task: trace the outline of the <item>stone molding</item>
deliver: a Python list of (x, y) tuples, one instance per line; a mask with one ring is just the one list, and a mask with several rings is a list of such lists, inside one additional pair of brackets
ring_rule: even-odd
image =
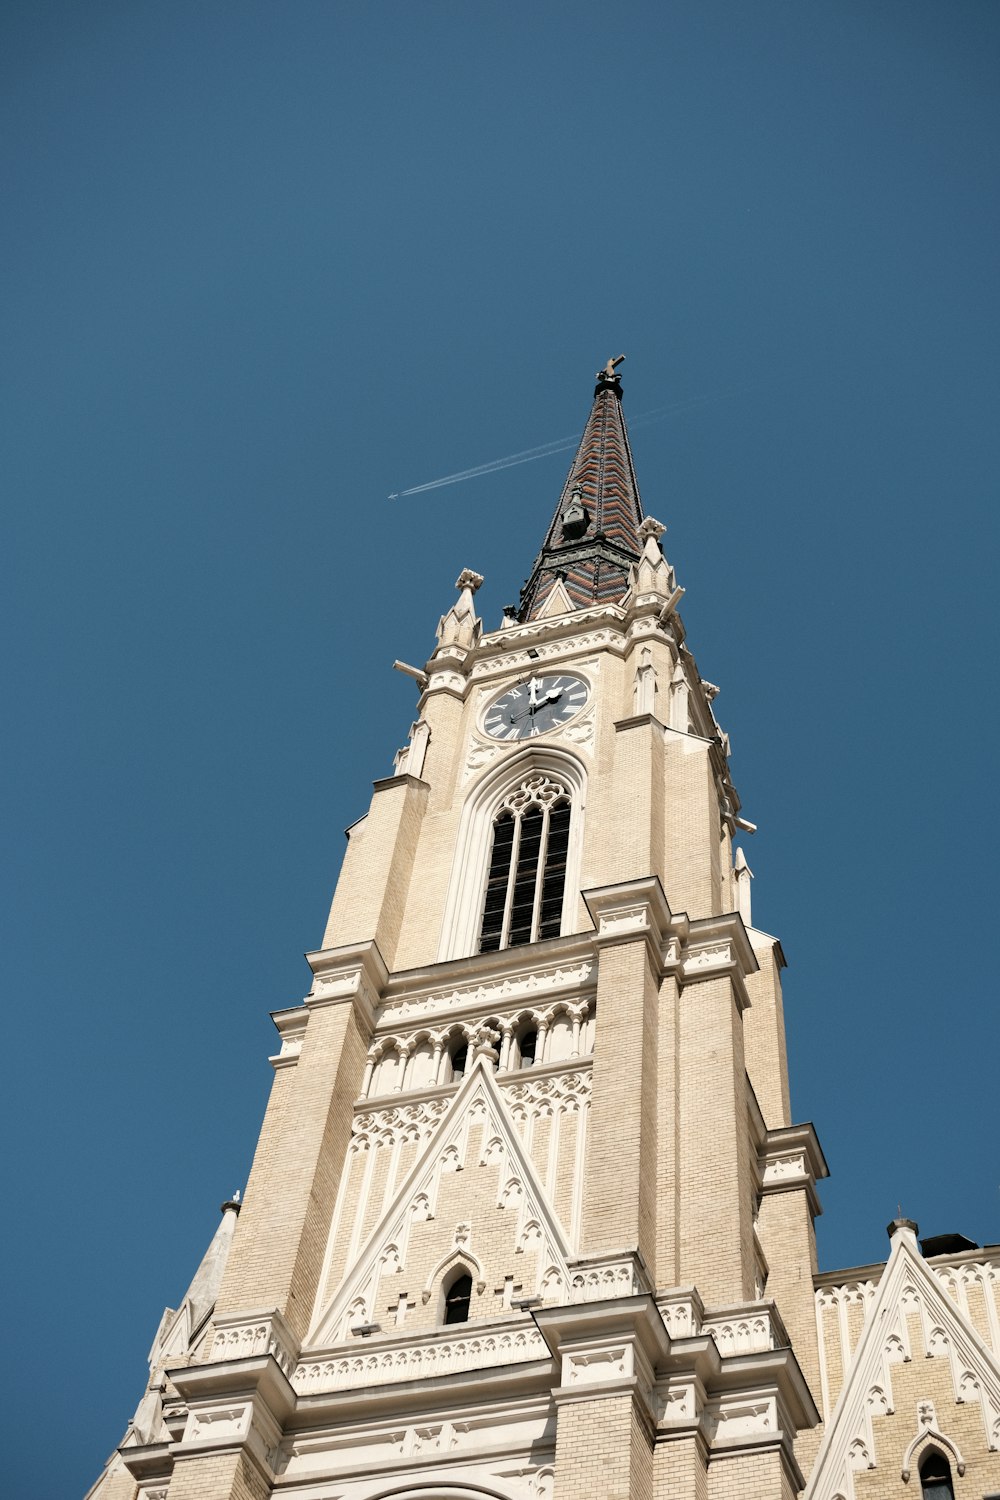
[(258, 1312), (245, 1312), (218, 1315), (214, 1321), (214, 1334), (210, 1358), (213, 1362), (271, 1354), (285, 1375), (289, 1376), (294, 1368), (299, 1350), (298, 1341), (277, 1308)]
[(627, 1391), (636, 1395), (650, 1422), (655, 1424), (655, 1367), (670, 1355), (671, 1341), (652, 1295), (645, 1293), (573, 1307), (554, 1307), (534, 1311), (534, 1319), (560, 1369), (560, 1382), (552, 1391), (556, 1404), (618, 1395)]
[(817, 1180), (829, 1177), (829, 1170), (813, 1125), (806, 1123), (765, 1131), (763, 1142), (758, 1149), (758, 1166), (761, 1194), (768, 1194), (799, 1190), (805, 1191), (811, 1215), (814, 1219), (823, 1212), (816, 1188)]
[[(409, 971), (391, 976), (378, 1016), (377, 1035), (405, 1020), (417, 1023), (423, 1017), (447, 1012), (460, 1017), (508, 1008), (520, 1002), (529, 1004), (549, 995), (579, 996), (596, 988), (596, 974), (590, 933), (573, 938), (557, 939), (564, 951), (540, 962), (537, 952), (526, 957), (515, 950), (505, 950), (500, 954), (477, 955), (432, 966), (432, 970)], [(455, 973), (451, 984), (443, 970)]]
[(353, 1002), (369, 1031), (374, 1028), (378, 1005), (388, 980), (388, 971), (374, 939), (359, 943), (307, 953), (306, 959), (314, 975), (313, 988), (303, 1003), (311, 1009), (333, 1004)]
[(310, 1355), (301, 1359), (291, 1379), (296, 1390), (304, 1394), (389, 1384), (546, 1358), (547, 1346), (533, 1323), (527, 1320), (520, 1326), (473, 1325), (462, 1337), (444, 1338), (441, 1333), (372, 1338), (363, 1352)]
[(182, 1439), (170, 1444), (170, 1456), (174, 1464), (221, 1452), (243, 1451), (254, 1464), (267, 1484), (273, 1486), (283, 1428), (295, 1407), (295, 1393), (273, 1355), (268, 1354), (167, 1371), (168, 1376), (187, 1406), (187, 1415)]
[(585, 890), (582, 895), (595, 928), (594, 941), (599, 951), (603, 947), (644, 938), (656, 968), (660, 967), (663, 947), (672, 923), (672, 914), (658, 877), (649, 876), (638, 879)]
[(268, 1059), (275, 1070), (296, 1065), (300, 1057), (310, 1012), (306, 1006), (302, 1005), (278, 1011), (272, 1012), (271, 1017), (280, 1038), (280, 1051)]

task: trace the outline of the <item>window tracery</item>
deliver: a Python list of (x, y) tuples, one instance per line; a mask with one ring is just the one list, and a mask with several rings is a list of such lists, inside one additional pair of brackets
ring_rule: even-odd
[(581, 919), (579, 885), (587, 779), (584, 762), (561, 746), (534, 744), (507, 756), (483, 775), (470, 790), (464, 802), (444, 912), (438, 958), (443, 961), (480, 952), (497, 951), (578, 930)]
[(494, 819), (479, 944), (480, 952), (495, 951), (556, 936), (560, 933), (570, 834), (571, 796), (563, 784), (543, 772), (528, 776), (504, 798)]

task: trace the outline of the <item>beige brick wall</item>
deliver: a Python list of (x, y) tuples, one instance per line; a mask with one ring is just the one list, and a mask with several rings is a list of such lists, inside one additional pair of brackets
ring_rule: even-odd
[(114, 1472), (107, 1473), (98, 1492), (99, 1500), (136, 1500), (138, 1493), (138, 1486), (126, 1470), (122, 1468)]
[[(782, 1193), (769, 1193), (762, 1199), (757, 1228), (769, 1269), (765, 1296), (775, 1302), (818, 1410), (822, 1415), (822, 1398), (813, 1281), (815, 1246), (813, 1227), (805, 1192), (801, 1189)], [(801, 1434), (796, 1445), (796, 1457), (807, 1473), (818, 1446), (818, 1428)]]
[(715, 1457), (709, 1466), (707, 1500), (794, 1500), (797, 1492), (777, 1450), (739, 1454), (731, 1457)]
[(744, 1015), (744, 1040), (747, 1071), (767, 1127), (773, 1129), (792, 1124), (781, 982), (774, 940), (757, 931), (752, 931), (750, 936), (760, 970), (749, 975), (746, 981), (751, 1003)]
[(728, 977), (687, 986), (678, 1005), (678, 1038), (679, 1282), (696, 1284), (706, 1305), (725, 1305), (753, 1296), (754, 1261), (752, 1184), (741, 1020)]
[(707, 1458), (703, 1440), (698, 1435), (657, 1442), (654, 1454), (654, 1500), (708, 1500), (708, 1481)]
[(355, 1009), (343, 1004), (316, 1007), (312, 1012), (298, 1065), (278, 1071), (217, 1305), (218, 1312), (236, 1312), (247, 1308), (278, 1307), (298, 1337), (303, 1335), (311, 1315), (351, 1127), (354, 1099), (360, 1087), (368, 1038), (362, 1034)]
[(420, 828), (428, 800), (428, 785), (411, 777), (395, 777), (376, 786), (364, 825), (351, 836), (323, 940), (324, 949), (375, 938), (386, 965), (394, 968), (400, 932), (406, 913), (407, 897), (419, 840)]
[(558, 1413), (554, 1500), (652, 1500), (652, 1454), (649, 1436), (639, 1415), (635, 1410), (631, 1393), (591, 1401), (572, 1402), (561, 1405)]
[(664, 742), (664, 780), (662, 789), (665, 812), (664, 862), (660, 875), (668, 901), (673, 911), (685, 911), (693, 918), (717, 914), (721, 902), (719, 856), (719, 803), (712, 776), (708, 745), (690, 737), (671, 734)]
[(637, 1245), (655, 1282), (656, 1272), (657, 1053), (655, 1036), (658, 989), (650, 971), (646, 944), (642, 939), (605, 948), (600, 956), (589, 1147), (582, 1242), (589, 1253)]
[(168, 1500), (267, 1500), (271, 1493), (271, 1486), (266, 1483), (257, 1467), (245, 1453), (237, 1452), (182, 1459), (176, 1463), (168, 1490)]
[(678, 1034), (677, 1030), (679, 991), (675, 977), (667, 976), (661, 983), (658, 1003), (657, 1054), (657, 1187), (656, 1263), (657, 1285), (665, 1288), (680, 1285), (680, 1262), (678, 1229), (681, 1219), (678, 1125), (679, 1113)]
[(909, 1483), (903, 1483), (901, 1473), (903, 1454), (918, 1430), (917, 1402), (927, 1399), (934, 1401), (940, 1430), (957, 1444), (967, 1465), (965, 1476), (960, 1479), (950, 1454), (956, 1497), (975, 1497), (1000, 1492), (1000, 1453), (988, 1452), (980, 1404), (976, 1403), (957, 1404), (948, 1360), (941, 1357), (924, 1359), (920, 1318), (911, 1316), (909, 1323), (913, 1361), (892, 1365), (893, 1414), (873, 1419), (876, 1468), (855, 1473), (856, 1500), (909, 1500), (920, 1491), (916, 1466), (925, 1447), (919, 1449)]

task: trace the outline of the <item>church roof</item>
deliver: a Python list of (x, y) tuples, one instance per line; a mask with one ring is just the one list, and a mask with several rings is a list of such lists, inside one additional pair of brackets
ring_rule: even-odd
[(592, 409), (544, 542), (522, 593), (520, 615), (525, 621), (537, 618), (560, 579), (572, 608), (584, 608), (604, 602), (620, 602), (628, 587), (629, 568), (639, 557), (643, 549), (638, 530), (643, 514), (621, 402), (621, 382), (615, 368), (625, 357), (619, 356), (598, 373)]

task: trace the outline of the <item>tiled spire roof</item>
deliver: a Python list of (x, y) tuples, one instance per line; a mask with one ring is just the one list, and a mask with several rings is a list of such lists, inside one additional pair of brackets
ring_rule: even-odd
[(643, 515), (621, 403), (621, 381), (614, 367), (622, 362), (623, 355), (598, 372), (593, 406), (544, 542), (521, 596), (520, 618), (527, 621), (538, 617), (559, 578), (573, 607), (583, 608), (604, 602), (619, 602), (627, 590), (629, 569), (643, 551), (638, 529)]

